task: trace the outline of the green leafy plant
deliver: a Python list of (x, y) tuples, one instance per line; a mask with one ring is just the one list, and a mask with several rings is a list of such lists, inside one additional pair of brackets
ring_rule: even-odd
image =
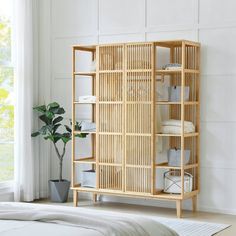
[[(61, 124), (64, 118), (62, 116), (65, 112), (64, 108), (59, 105), (58, 103), (54, 102), (47, 105), (42, 105), (34, 107), (33, 110), (34, 110), (40, 113), (39, 118), (44, 124), (38, 131), (32, 133), (31, 136), (34, 137), (41, 135), (43, 136), (45, 140), (48, 140), (52, 142), (58, 158), (59, 160), (59, 181), (62, 181), (62, 168), (64, 156), (65, 156), (66, 148), (67, 143), (72, 139), (72, 130), (69, 126)], [(75, 126), (75, 130), (81, 130), (81, 122), (76, 121)], [(81, 134), (76, 134), (75, 137), (85, 138), (88, 135), (84, 133), (79, 133)], [(63, 144), (63, 147), (61, 152), (59, 151), (58, 144), (60, 140)], [(63, 127), (64, 132), (59, 132), (58, 129), (62, 130)]]

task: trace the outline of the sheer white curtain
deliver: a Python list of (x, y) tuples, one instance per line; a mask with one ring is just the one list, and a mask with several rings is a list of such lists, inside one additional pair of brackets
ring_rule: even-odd
[(37, 117), (33, 114), (32, 107), (38, 103), (38, 91), (37, 42), (37, 0), (14, 0), (13, 29), (13, 46), (15, 69), (15, 176), (14, 197), (15, 201), (31, 201), (40, 197), (47, 197), (40, 194), (41, 191), (45, 193), (47, 182), (43, 184), (40, 181), (41, 170), (40, 170), (39, 147), (39, 139), (31, 139), (31, 131), (37, 128), (38, 121)]

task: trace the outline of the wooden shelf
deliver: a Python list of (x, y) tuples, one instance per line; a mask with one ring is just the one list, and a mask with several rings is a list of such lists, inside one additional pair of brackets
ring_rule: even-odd
[(141, 168), (150, 169), (153, 167), (150, 165), (135, 165), (131, 164), (127, 164), (124, 166), (131, 168)]
[(147, 73), (147, 72), (151, 73), (152, 71), (152, 69), (127, 69), (126, 72), (129, 73)]
[(138, 104), (145, 104), (149, 105), (153, 103), (150, 101), (127, 101), (126, 104), (135, 104), (133, 105)]
[(74, 131), (74, 134), (96, 134), (96, 131)]
[[(156, 164), (155, 167), (161, 169), (172, 169), (181, 170), (181, 166), (169, 166), (167, 162), (163, 162), (165, 163)], [(184, 168), (185, 170), (194, 168), (198, 167), (198, 164), (187, 164), (189, 165), (185, 165)]]
[[(162, 101), (158, 101), (157, 100), (156, 105), (181, 105), (181, 102), (174, 102)], [(197, 105), (200, 103), (196, 101), (187, 101), (183, 103), (185, 104), (183, 105)]]
[(96, 72), (74, 72), (74, 75), (83, 76), (90, 76), (94, 77), (96, 74)]
[(74, 160), (75, 163), (88, 163), (95, 164), (96, 162), (95, 158), (91, 157), (86, 157), (84, 158), (79, 158)]
[(184, 72), (187, 73), (195, 74), (199, 74), (201, 72), (199, 70), (191, 69), (185, 69)]
[(87, 187), (81, 186), (81, 183), (80, 186), (71, 187), (72, 190), (76, 190), (84, 192), (97, 192), (97, 189), (92, 187)]
[(156, 74), (159, 75), (169, 75), (179, 73), (183, 72), (182, 71), (181, 69), (173, 70), (165, 70), (159, 69), (161, 70), (156, 70)]
[(127, 136), (150, 136), (153, 134), (149, 133), (126, 133)]
[[(161, 70), (156, 70), (156, 74), (159, 75), (167, 75), (180, 74), (182, 73), (182, 69), (170, 70), (165, 70), (159, 69)], [(201, 73), (200, 72), (199, 70), (189, 69), (184, 69), (184, 73), (197, 74)]]
[(123, 101), (100, 101), (97, 103), (102, 104), (123, 104)]
[(122, 135), (122, 133), (120, 132), (98, 132), (99, 135)]
[(99, 70), (99, 73), (123, 73), (123, 70)]
[(120, 163), (109, 163), (103, 162), (99, 162), (98, 166), (99, 165), (104, 166), (109, 166), (122, 167), (122, 164)]
[(97, 103), (95, 102), (83, 102), (75, 101), (74, 104), (88, 104), (95, 105)]
[[(157, 133), (156, 136), (163, 137), (181, 137), (181, 134), (171, 134)], [(191, 137), (198, 136), (198, 133), (196, 132), (192, 133), (186, 133), (185, 132), (184, 137)]]
[[(200, 102), (199, 97), (200, 91), (200, 70), (190, 69), (185, 67), (200, 68), (200, 43), (183, 40), (111, 44), (91, 46), (73, 46), (72, 103), (72, 118), (74, 124), (76, 117), (75, 104), (86, 104), (97, 105), (91, 107), (91, 120), (96, 123), (96, 131), (83, 131), (73, 130), (73, 134), (94, 134), (87, 137), (91, 140), (91, 157), (75, 157), (75, 153), (77, 142), (72, 142), (72, 156), (77, 159), (71, 161), (74, 169), (72, 179), (72, 187), (74, 194), (74, 203), (76, 207), (78, 200), (78, 192), (91, 192), (95, 198), (97, 194), (166, 200), (176, 201), (177, 215), (181, 217), (181, 207), (183, 199), (192, 198), (193, 209), (196, 209), (196, 195), (200, 186), (199, 175), (200, 138), (186, 138), (199, 136), (200, 116)], [(184, 194), (184, 178), (180, 178), (181, 194), (174, 194), (164, 193), (162, 189), (155, 189), (162, 184), (163, 178), (156, 178), (155, 171), (160, 174), (164, 170), (178, 170), (183, 177), (185, 170), (193, 175), (193, 192)], [(160, 111), (170, 111), (166, 113), (169, 119), (176, 119), (194, 122), (197, 132), (172, 134), (156, 133), (158, 105), (169, 105)], [(161, 155), (155, 150), (159, 137), (178, 137), (176, 138), (169, 138), (168, 149), (176, 146), (182, 150), (186, 149), (190, 150), (192, 159), (190, 164), (179, 166), (169, 166), (167, 162), (163, 162)], [(175, 102), (155, 100), (156, 94), (157, 81), (162, 81), (166, 78), (169, 82), (169, 86), (182, 86), (181, 97), (185, 97), (183, 86), (190, 86), (191, 101)], [(81, 163), (91, 164), (92, 169), (96, 167), (96, 188), (85, 187), (77, 184), (77, 174), (75, 166)], [(74, 100), (78, 87), (76, 75), (90, 79), (85, 76), (91, 77), (90, 89), (96, 97), (96, 102), (82, 102)], [(83, 52), (76, 54), (75, 49), (91, 53), (91, 60), (96, 60), (96, 71), (75, 71), (76, 59)], [(181, 66), (168, 70), (156, 69), (161, 68), (159, 57), (162, 57), (156, 47), (166, 47), (165, 52), (170, 59), (170, 63), (177, 63)], [(180, 157), (183, 161), (184, 155), (183, 150)], [(77, 59), (83, 60), (83, 57)], [(82, 68), (78, 70), (87, 70)]]
[(96, 45), (73, 45), (73, 49), (76, 50), (80, 51), (93, 52), (93, 54), (96, 50)]
[(163, 192), (163, 189), (156, 189), (155, 193), (155, 197), (165, 199), (170, 199), (174, 200), (176, 199), (180, 199), (182, 198), (180, 194), (175, 194), (167, 193)]

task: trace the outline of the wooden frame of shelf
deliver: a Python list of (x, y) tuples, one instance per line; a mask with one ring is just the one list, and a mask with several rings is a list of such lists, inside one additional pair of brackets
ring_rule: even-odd
[[(85, 46), (77, 45), (73, 46), (72, 67), (72, 175), (71, 188), (74, 193), (74, 206), (78, 205), (78, 192), (91, 192), (97, 201), (97, 195), (111, 195), (176, 201), (177, 216), (182, 217), (182, 201), (192, 197), (193, 210), (196, 210), (197, 195), (199, 191), (200, 118), (200, 43), (183, 40), (169, 41), (128, 43)], [(179, 171), (181, 178), (181, 194), (170, 194), (156, 189), (156, 185), (161, 180), (157, 178), (155, 173), (161, 169)], [(164, 105), (168, 106), (170, 119), (181, 119), (181, 134), (167, 134), (157, 133), (156, 114), (158, 107)], [(170, 148), (177, 147), (181, 149), (181, 166), (169, 166), (167, 162), (161, 162), (156, 151), (156, 142), (157, 138), (168, 138)], [(75, 120), (75, 110), (77, 105), (92, 105), (92, 122), (96, 122), (96, 131), (82, 131), (74, 130)], [(155, 93), (159, 81), (163, 82), (166, 76), (169, 80), (171, 85), (181, 86), (181, 98), (180, 102), (157, 101)], [(82, 77), (91, 77), (92, 95), (96, 96), (96, 102), (80, 102), (75, 100), (75, 80), (77, 76)], [(96, 188), (83, 187), (75, 177), (76, 173), (75, 166), (82, 164), (91, 164), (96, 173)], [(92, 150), (91, 156), (85, 157), (75, 157), (75, 134), (91, 134)], [(91, 52), (92, 60), (96, 60), (96, 71), (75, 71), (76, 51)], [(178, 63), (182, 65), (179, 70), (166, 70), (158, 69), (159, 47), (169, 48), (170, 54), (170, 63)], [(184, 192), (184, 177), (185, 171), (191, 172), (193, 176), (193, 190), (189, 192)], [(184, 133), (184, 120), (194, 121), (196, 132), (190, 133)], [(184, 165), (184, 149), (191, 149), (190, 164)], [(184, 86), (190, 86), (190, 101), (184, 101)], [(157, 80), (157, 76), (162, 76), (161, 80)]]

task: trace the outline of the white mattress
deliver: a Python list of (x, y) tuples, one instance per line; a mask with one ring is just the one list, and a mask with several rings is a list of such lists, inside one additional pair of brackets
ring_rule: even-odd
[(117, 214), (113, 214), (110, 212), (102, 212), (91, 209), (87, 209), (58, 206), (51, 206), (38, 204), (18, 203), (0, 203), (0, 236), (48, 236), (46, 235), (54, 236), (76, 236), (80, 235), (89, 236), (91, 235), (96, 236), (149, 236), (178, 236), (175, 232), (164, 225), (151, 219), (132, 215)]
[(54, 236), (52, 235), (59, 236), (77, 236), (81, 235), (86, 236), (103, 236), (102, 234), (94, 230), (90, 229), (81, 228), (64, 225), (52, 223), (46, 223), (34, 221), (27, 222), (23, 221), (5, 220), (0, 220), (0, 235), (3, 236), (48, 236), (46, 235)]

